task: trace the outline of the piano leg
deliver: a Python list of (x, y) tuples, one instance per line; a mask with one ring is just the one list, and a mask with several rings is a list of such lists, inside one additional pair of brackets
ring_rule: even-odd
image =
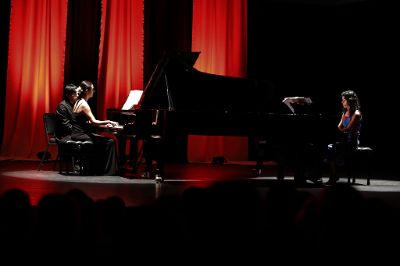
[(263, 162), (265, 158), (265, 151), (267, 142), (268, 141), (263, 138), (254, 137), (254, 139), (256, 147), (256, 167), (254, 170), (254, 171), (253, 175), (258, 176), (260, 176), (262, 172), (263, 166)]
[(138, 163), (138, 141), (136, 137), (131, 137), (129, 141), (130, 142), (129, 155), (129, 164), (132, 168), (134, 173), (137, 173)]
[[(154, 136), (150, 136), (149, 138), (143, 140), (143, 151), (145, 158), (146, 163), (145, 168), (145, 172), (143, 177), (147, 178), (154, 177), (157, 182), (162, 182), (164, 177), (164, 164), (163, 145), (164, 145), (162, 137), (158, 135)], [(156, 161), (156, 167), (155, 171), (153, 171), (153, 161)]]
[[(118, 142), (119, 160), (120, 168), (124, 169), (127, 161), (132, 168), (133, 173), (137, 173), (137, 162), (138, 158), (137, 145), (137, 140), (135, 135), (125, 135), (119, 134), (118, 137)], [(126, 145), (129, 140), (129, 154), (127, 157), (126, 150)]]
[(316, 184), (320, 184), (322, 181), (322, 156), (321, 145), (315, 143), (302, 142), (298, 143), (292, 143), (289, 145), (282, 144), (278, 152), (278, 179), (282, 178), (283, 180), (285, 168), (286, 167), (291, 164), (295, 183), (301, 185), (307, 183), (307, 180), (309, 180)]
[(306, 183), (305, 168), (304, 147), (300, 144), (296, 142), (288, 143), (280, 142), (277, 146), (277, 180), (284, 180), (285, 174), (287, 168), (292, 168), (293, 175), (295, 183), (300, 185)]
[(125, 156), (126, 148), (126, 140), (125, 136), (117, 135), (118, 141), (118, 146), (119, 160), (120, 168), (123, 168), (125, 164), (126, 160), (126, 154)]

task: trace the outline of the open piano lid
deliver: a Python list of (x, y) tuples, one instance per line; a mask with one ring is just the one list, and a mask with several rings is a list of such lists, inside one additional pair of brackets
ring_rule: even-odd
[(165, 53), (157, 65), (143, 92), (142, 97), (138, 105), (139, 109), (158, 109), (172, 111), (181, 111), (232, 112), (274, 112), (280, 101), (275, 94), (275, 88), (270, 82), (262, 80), (254, 80), (246, 78), (224, 76), (202, 72), (193, 67), (201, 52), (178, 52), (176, 53)]
[(168, 80), (169, 72), (174, 71), (187, 70), (192, 69), (199, 56), (200, 52), (183, 52), (167, 53), (165, 52), (160, 60), (157, 65), (145, 87), (145, 88), (138, 104), (138, 108), (151, 109), (165, 109), (172, 110), (174, 109), (173, 104), (171, 101), (170, 86)]

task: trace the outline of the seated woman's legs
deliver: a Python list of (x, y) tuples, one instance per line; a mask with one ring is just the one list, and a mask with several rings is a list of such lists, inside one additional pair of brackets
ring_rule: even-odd
[(119, 175), (119, 167), (115, 141), (111, 138), (99, 135), (93, 135), (93, 139), (95, 147), (95, 157), (94, 155), (95, 161), (95, 173), (99, 175)]

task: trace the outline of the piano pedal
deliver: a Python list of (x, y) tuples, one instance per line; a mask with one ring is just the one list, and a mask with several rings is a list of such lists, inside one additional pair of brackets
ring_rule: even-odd
[(141, 176), (141, 178), (148, 179), (152, 178), (151, 177), (151, 173), (149, 171), (145, 171)]

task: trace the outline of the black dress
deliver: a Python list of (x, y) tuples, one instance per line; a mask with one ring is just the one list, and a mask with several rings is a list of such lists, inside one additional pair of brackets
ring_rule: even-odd
[(91, 164), (92, 167), (91, 172), (97, 175), (118, 175), (119, 171), (117, 154), (115, 141), (111, 138), (100, 135), (92, 132), (92, 128), (89, 123), (87, 116), (82, 112), (80, 113), (73, 113), (73, 118), (72, 122), (73, 126), (73, 132), (71, 136), (71, 140), (80, 140), (82, 141), (89, 140), (93, 141), (94, 145), (94, 155)]

